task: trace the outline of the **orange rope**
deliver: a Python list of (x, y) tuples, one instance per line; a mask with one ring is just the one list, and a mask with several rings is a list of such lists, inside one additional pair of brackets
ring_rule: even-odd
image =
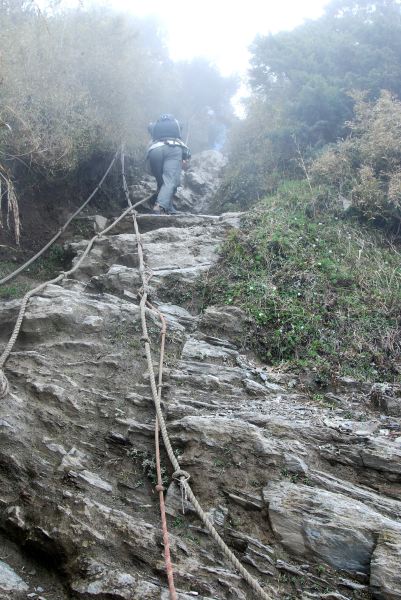
[(160, 463), (159, 432), (159, 423), (156, 416), (155, 429), (156, 462), (157, 475), (158, 483), (155, 490), (159, 492), (159, 500), (162, 526), (164, 550), (165, 564), (170, 596), (170, 600), (177, 600), (177, 596), (175, 588), (174, 579), (173, 568), (171, 560), (169, 541), (164, 499), (164, 487), (162, 483)]
[[(156, 491), (159, 493), (159, 499), (163, 539), (165, 564), (169, 590), (170, 600), (177, 600), (177, 595), (174, 582), (173, 566), (171, 560), (169, 540), (165, 508), (164, 495), (164, 489), (161, 471), (159, 433), (159, 421), (156, 415), (155, 428), (155, 452), (157, 479)], [(167, 325), (164, 315), (153, 306), (147, 299), (147, 292), (144, 288), (143, 293), (147, 306), (158, 315), (162, 325), (161, 332), (160, 358), (159, 363), (158, 392), (159, 402), (161, 399), (162, 382), (165, 344)], [(129, 191), (125, 175), (125, 162), (124, 147), (122, 147), (121, 154), (122, 178), (124, 191), (129, 207), (133, 206), (129, 195)], [(133, 221), (138, 244), (138, 254), (140, 255), (141, 263), (143, 263), (141, 240), (135, 213), (132, 213)]]
[[(162, 526), (164, 551), (166, 571), (168, 582), (170, 597), (171, 600), (176, 600), (177, 598), (174, 582), (173, 568), (171, 560), (169, 540), (164, 499), (164, 488), (162, 478), (160, 456), (159, 433), (159, 422), (156, 415), (155, 428), (155, 447), (156, 461), (157, 483), (156, 490), (159, 494), (159, 500)], [(158, 392), (159, 400), (161, 400), (162, 382), (165, 343), (167, 328), (166, 320), (163, 314), (154, 307), (148, 300), (147, 304), (150, 309), (158, 314), (162, 325), (161, 334), (160, 357), (159, 363)]]

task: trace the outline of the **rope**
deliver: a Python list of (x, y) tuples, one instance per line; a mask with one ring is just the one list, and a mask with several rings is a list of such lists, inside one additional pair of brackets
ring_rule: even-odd
[(0, 285), (2, 285), (16, 277), (20, 273), (23, 271), (40, 257), (61, 235), (67, 228), (72, 221), (87, 205), (96, 194), (100, 188), (114, 164), (120, 152), (120, 148), (114, 156), (110, 164), (99, 183), (82, 205), (72, 214), (66, 222), (51, 239), (41, 250), (17, 269), (0, 280)]
[(40, 291), (49, 283), (56, 283), (64, 278), (64, 273), (51, 280), (43, 283), (26, 293), (22, 300), (18, 316), (13, 331), (7, 344), (0, 357), (0, 378), (1, 382), (0, 387), (0, 399), (5, 397), (9, 392), (9, 384), (3, 368), (11, 352), (19, 334), (20, 330), (29, 300), (32, 296)]
[[(133, 212), (133, 219), (137, 243), (139, 263), (139, 271), (141, 275), (142, 287), (140, 307), (142, 330), (142, 339), (144, 343), (149, 373), (150, 385), (158, 422), (167, 454), (174, 469), (173, 478), (178, 481), (182, 491), (189, 499), (194, 507), (199, 517), (224, 555), (231, 563), (249, 585), (256, 593), (258, 597), (264, 600), (272, 600), (254, 577), (249, 573), (222, 539), (207, 515), (203, 510), (196, 498), (188, 482), (191, 475), (182, 469), (174, 453), (169, 437), (161, 406), (161, 386), (158, 391), (156, 383), (146, 319), (146, 308), (149, 291), (148, 280), (145, 275), (146, 270), (144, 264), (143, 251), (141, 238), (135, 214)], [(125, 176), (123, 166), (123, 185), (126, 195), (129, 189), (124, 181)], [(163, 367), (162, 361), (159, 368), (159, 382), (161, 381), (160, 374)]]
[(55, 284), (70, 276), (78, 269), (89, 253), (94, 243), (113, 228), (125, 217), (136, 209), (140, 205), (149, 200), (151, 196), (149, 196), (126, 209), (112, 224), (95, 235), (88, 243), (83, 253), (79, 258), (75, 265), (68, 271), (60, 273), (57, 277), (42, 283), (25, 294), (22, 300), (19, 312), (13, 331), (7, 344), (0, 357), (0, 399), (6, 396), (9, 391), (9, 385), (4, 370), (4, 366), (10, 355), (17, 339), (23, 322), (28, 303), (31, 297), (39, 292), (49, 284)]
[[(178, 480), (182, 491), (190, 500), (201, 520), (222, 552), (250, 586), (256, 592), (258, 597), (264, 600), (272, 600), (270, 596), (265, 592), (258, 582), (244, 567), (222, 539), (197, 500), (188, 482), (191, 475), (182, 469), (174, 453), (169, 437), (161, 406), (162, 375), (164, 355), (165, 327), (162, 320), (162, 342), (160, 355), (159, 382), (158, 387), (156, 383), (146, 319), (146, 305), (151, 306), (148, 301), (149, 289), (144, 262), (141, 238), (134, 209), (148, 200), (150, 196), (132, 205), (130, 199), (124, 171), (124, 152), (121, 148), (123, 187), (129, 201), (129, 207), (112, 224), (95, 235), (88, 243), (86, 248), (72, 269), (61, 273), (56, 277), (39, 285), (25, 294), (22, 300), (20, 309), (15, 326), (8, 342), (0, 358), (0, 399), (8, 393), (9, 385), (3, 369), (8, 358), (18, 337), (30, 298), (50, 284), (58, 283), (75, 272), (89, 253), (94, 243), (108, 232), (128, 214), (132, 214), (137, 242), (142, 288), (140, 307), (142, 334), (148, 366), (151, 390), (155, 406), (157, 419), (156, 423), (157, 437), (159, 426), (161, 432), (165, 448), (171, 463), (174, 468), (173, 478)], [(158, 471), (158, 482), (157, 489), (160, 497), (163, 493), (163, 488), (161, 480), (161, 471)], [(166, 567), (169, 584), (172, 577), (172, 569)], [(168, 548), (168, 537), (165, 541), (163, 529), (163, 539), (165, 546), (165, 556)], [(175, 590), (170, 592), (171, 600), (176, 600)], [(161, 516), (165, 524), (165, 511)], [(171, 561), (168, 550), (168, 558), (171, 567)]]
[[(157, 481), (156, 490), (159, 495), (159, 500), (162, 528), (165, 564), (170, 598), (172, 600), (177, 600), (177, 595), (174, 582), (173, 568), (171, 559), (169, 539), (164, 498), (164, 489), (161, 470), (159, 434), (159, 422), (156, 416), (155, 425), (155, 445), (156, 465)], [(161, 340), (159, 366), (158, 397), (160, 403), (161, 397), (163, 371), (165, 340), (166, 338), (167, 325), (166, 320), (161, 312), (154, 308), (150, 302), (146, 302), (150, 309), (158, 315), (162, 325), (161, 334)], [(130, 196), (125, 174), (125, 159), (124, 148), (121, 152), (122, 179), (124, 192), (129, 206), (132, 207)], [(135, 212), (132, 215), (138, 245), (141, 245)], [(145, 282), (145, 276), (141, 280)], [(148, 277), (146, 284), (150, 281)]]
[[(177, 598), (174, 582), (173, 568), (171, 560), (168, 532), (164, 498), (164, 488), (162, 479), (160, 455), (159, 432), (159, 422), (156, 416), (155, 425), (155, 447), (156, 461), (157, 483), (156, 490), (159, 494), (159, 499), (165, 556), (166, 572), (168, 581), (170, 596), (171, 600), (176, 600)], [(158, 314), (162, 325), (161, 334), (161, 340), (159, 366), (158, 391), (159, 403), (161, 400), (163, 369), (165, 343), (167, 328), (167, 323), (162, 313), (156, 309), (147, 301), (149, 308)]]
[(5, 397), (9, 392), (9, 384), (7, 379), (4, 373), (3, 369), (0, 369), (0, 399)]

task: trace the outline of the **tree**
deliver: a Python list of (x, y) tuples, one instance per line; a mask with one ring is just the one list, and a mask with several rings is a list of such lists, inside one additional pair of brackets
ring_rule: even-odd
[[(80, 165), (94, 163), (101, 166), (123, 141), (132, 157), (139, 157), (136, 166), (142, 166), (148, 141), (147, 124), (162, 113), (171, 112), (185, 122), (194, 116), (190, 142), (198, 151), (207, 148), (203, 118), (210, 105), (226, 119), (232, 116), (230, 98), (235, 88), (235, 81), (220, 75), (215, 67), (204, 61), (174, 64), (168, 56), (158, 22), (151, 18), (141, 19), (104, 9), (79, 9), (63, 11), (56, 8), (42, 14), (32, 0), (0, 0), (0, 120), (12, 128), (0, 129), (0, 180), (4, 175), (10, 183), (14, 177), (24, 189), (25, 201), (32, 203), (31, 191), (38, 198), (43, 186), (68, 181), (72, 187), (78, 179)], [(2, 191), (7, 191), (3, 180)], [(12, 187), (11, 200), (15, 197)]]
[(292, 31), (258, 38), (254, 43), (251, 73), (251, 83), (255, 93), (268, 100), (277, 101), (277, 96), (286, 104), (289, 115), (310, 144), (317, 145), (334, 141), (345, 133), (344, 124), (351, 116), (353, 103), (347, 92), (354, 89), (367, 90), (370, 98), (378, 98), (381, 89), (386, 89), (397, 95), (401, 96), (401, 6), (398, 0), (380, 0), (373, 2), (350, 0), (333, 0), (320, 20), (309, 22)]
[[(306, 161), (327, 145), (347, 136), (353, 115), (355, 91), (363, 91), (369, 101), (377, 100), (384, 88), (396, 97), (401, 98), (401, 0), (396, 0), (332, 0), (321, 19), (310, 21), (293, 30), (256, 38), (252, 46), (250, 79), (253, 95), (248, 107), (248, 118), (239, 127), (242, 135), (234, 135), (232, 142), (232, 156), (236, 167), (230, 171), (230, 182), (225, 184), (225, 201), (248, 204), (269, 189), (280, 173), (282, 177), (296, 175), (299, 152)], [(244, 173), (254, 173), (257, 164), (257, 175), (252, 176), (249, 197), (245, 198)], [(245, 159), (245, 149), (251, 145), (253, 149), (251, 161)], [(238, 173), (238, 185), (234, 182)]]

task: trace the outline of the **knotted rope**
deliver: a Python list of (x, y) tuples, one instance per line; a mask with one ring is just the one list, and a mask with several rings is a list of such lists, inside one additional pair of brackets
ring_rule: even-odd
[(49, 248), (50, 248), (66, 229), (75, 217), (78, 216), (96, 194), (103, 184), (107, 176), (121, 151), (120, 148), (115, 154), (105, 173), (93, 191), (81, 206), (70, 216), (66, 222), (41, 250), (17, 269), (0, 280), (0, 285), (1, 285), (11, 280), (33, 263)]
[(30, 298), (38, 293), (50, 284), (56, 284), (71, 275), (77, 270), (88, 255), (94, 244), (111, 230), (124, 218), (131, 213), (140, 205), (147, 201), (152, 196), (149, 196), (126, 209), (113, 223), (98, 233), (90, 239), (84, 251), (75, 264), (71, 269), (65, 272), (61, 272), (58, 276), (39, 285), (25, 294), (22, 299), (18, 316), (14, 328), (7, 344), (0, 357), (0, 399), (6, 396), (9, 391), (9, 385), (4, 370), (4, 366), (10, 355), (18, 337)]
[(4, 398), (8, 393), (9, 391), (9, 384), (4, 372), (3, 369), (0, 369), (0, 399)]
[[(190, 475), (182, 469), (174, 453), (169, 436), (161, 406), (161, 399), (156, 382), (151, 351), (151, 344), (148, 332), (146, 317), (146, 307), (148, 300), (149, 289), (143, 254), (143, 246), (135, 213), (132, 213), (136, 237), (139, 262), (139, 271), (141, 276), (142, 284), (140, 307), (142, 330), (142, 339), (144, 343), (149, 375), (150, 384), (157, 417), (165, 448), (174, 470), (174, 478), (178, 481), (181, 488), (187, 496), (194, 507), (199, 517), (224, 555), (261, 599), (266, 600), (272, 600), (254, 577), (249, 573), (222, 539), (211, 521), (198, 502), (188, 482)], [(122, 160), (123, 186), (129, 202), (129, 190), (125, 181), (124, 164), (124, 154), (122, 150)], [(159, 371), (159, 379), (163, 364), (162, 362)]]
[[(161, 470), (159, 434), (159, 422), (156, 416), (155, 427), (155, 456), (157, 479), (156, 491), (159, 493), (159, 502), (162, 526), (165, 564), (169, 590), (170, 600), (177, 600), (177, 594), (175, 589), (173, 568), (171, 559), (169, 539), (165, 507), (164, 498), (164, 489)], [(149, 293), (149, 288), (148, 283), (151, 277), (151, 271), (146, 277), (146, 269), (143, 262), (142, 243), (140, 236), (135, 211), (132, 215), (138, 248), (138, 253), (141, 257), (140, 268), (142, 283), (142, 287), (139, 292), (142, 299), (144, 298), (146, 303), (151, 310), (157, 314), (161, 322), (161, 339), (159, 363), (159, 374), (157, 390), (157, 394), (159, 402), (161, 401), (162, 384), (165, 342), (167, 329), (167, 323), (163, 314), (159, 311), (147, 300)], [(132, 207), (129, 191), (125, 175), (125, 160), (124, 149), (122, 149), (121, 156), (121, 163), (123, 188), (129, 208)], [(151, 344), (147, 333), (143, 332), (141, 340), (149, 344)]]

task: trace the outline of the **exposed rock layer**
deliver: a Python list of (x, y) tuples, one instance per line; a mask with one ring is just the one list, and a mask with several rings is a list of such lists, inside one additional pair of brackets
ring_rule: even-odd
[[(261, 365), (242, 350), (248, 317), (236, 307), (212, 306), (199, 316), (184, 309), (184, 294), (193, 294), (201, 275), (217, 262), (219, 248), (230, 228), (239, 226), (239, 215), (155, 217), (139, 217), (147, 266), (152, 269), (151, 297), (167, 317), (169, 330), (163, 404), (172, 440), (182, 466), (191, 473), (193, 488), (224, 538), (274, 598), (369, 598), (369, 593), (382, 600), (400, 598), (401, 527), (400, 522), (401, 439), (399, 414), (381, 415), (377, 392), (347, 379), (316, 399), (306, 392), (296, 376)], [(137, 293), (140, 286), (135, 239), (129, 219), (111, 236), (97, 244), (75, 277), (61, 286), (49, 286), (30, 302), (20, 336), (6, 367), (12, 391), (0, 405), (0, 541), (5, 550), (0, 557), (0, 597), (99, 600), (167, 599), (155, 482), (153, 439), (154, 415), (142, 345)], [(170, 478), (171, 469), (164, 457), (171, 544), (179, 599), (254, 599), (253, 593), (225, 561)], [(0, 304), (2, 344), (6, 342), (17, 314), (18, 300)], [(160, 325), (155, 315), (148, 313), (156, 365)], [(397, 398), (397, 391), (385, 389), (381, 397)], [(75, 253), (82, 252), (85, 242), (73, 244)]]

